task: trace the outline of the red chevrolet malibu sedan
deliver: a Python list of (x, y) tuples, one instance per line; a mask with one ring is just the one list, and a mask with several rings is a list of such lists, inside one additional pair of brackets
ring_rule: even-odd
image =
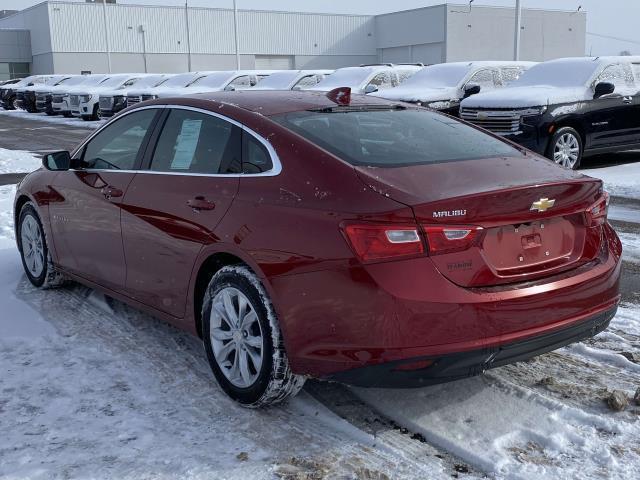
[(608, 198), (600, 181), (562, 168), (545, 159), (462, 121), (416, 106), (363, 96), (351, 96), (348, 88), (329, 92), (228, 92), (147, 102), (129, 108), (90, 136), (74, 151), (45, 155), (42, 167), (20, 183), (15, 200), (16, 237), (28, 279), (38, 287), (60, 286), (66, 279), (79, 281), (200, 336), (216, 379), (230, 397), (253, 408), (277, 402), (298, 391), (308, 376), (363, 386), (416, 387), (464, 378), (491, 368), (526, 359), (594, 335), (607, 327), (618, 306), (622, 244), (607, 221)]

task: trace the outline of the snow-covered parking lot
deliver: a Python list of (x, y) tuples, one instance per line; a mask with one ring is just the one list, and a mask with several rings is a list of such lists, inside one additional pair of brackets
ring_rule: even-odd
[[(199, 340), (88, 288), (73, 284), (58, 290), (41, 291), (32, 287), (23, 274), (14, 239), (12, 205), (15, 185), (0, 185), (0, 479), (136, 479), (158, 478), (219, 479), (280, 478), (293, 479), (350, 478), (365, 479), (486, 478), (634, 478), (640, 474), (640, 405), (632, 399), (640, 383), (640, 308), (630, 275), (622, 278), (625, 302), (609, 329), (594, 339), (523, 363), (493, 370), (480, 377), (418, 390), (368, 390), (313, 383), (286, 405), (259, 411), (243, 409), (227, 398), (215, 383)], [(625, 249), (625, 269), (640, 272), (640, 166), (639, 162), (585, 171), (604, 180), (622, 217), (620, 233)], [(0, 149), (0, 174), (30, 171), (40, 164), (30, 152)]]

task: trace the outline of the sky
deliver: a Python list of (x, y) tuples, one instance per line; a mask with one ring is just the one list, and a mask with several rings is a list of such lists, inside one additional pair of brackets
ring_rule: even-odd
[[(640, 14), (640, 1), (636, 0), (522, 0), (522, 7), (569, 10), (576, 10), (580, 7), (588, 12), (587, 19), (587, 54), (600, 55), (616, 55), (625, 50), (640, 56), (640, 30), (637, 25)], [(320, 1), (304, 0), (237, 0), (239, 9), (285, 10), (336, 13), (377, 14), (445, 3), (445, 0), (394, 0), (390, 3), (372, 0), (324, 0)], [(41, 2), (43, 0), (0, 0), (0, 9), (21, 9)], [(118, 0), (119, 4), (184, 5), (184, 0)], [(232, 0), (189, 0), (189, 6), (201, 6), (227, 8), (232, 6)], [(516, 0), (475, 0), (476, 5), (514, 6)], [(466, 3), (465, 0), (460, 0), (449, 3)]]

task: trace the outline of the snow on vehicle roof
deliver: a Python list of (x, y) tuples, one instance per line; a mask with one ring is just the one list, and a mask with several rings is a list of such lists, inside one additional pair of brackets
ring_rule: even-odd
[(218, 88), (225, 86), (230, 80), (239, 76), (243, 76), (243, 72), (227, 71), (218, 71), (209, 73), (196, 79), (192, 82), (187, 85), (187, 87), (204, 86)]
[(480, 61), (481, 62), (456, 62), (432, 65), (424, 68), (408, 79), (398, 88), (407, 89), (413, 87), (431, 87), (435, 88), (450, 87), (459, 87), (469, 74), (482, 68), (487, 68), (520, 67), (529, 68), (535, 65), (535, 62)]
[(285, 70), (276, 72), (260, 81), (255, 88), (258, 89), (271, 89), (275, 90), (280, 89), (287, 89), (291, 88), (293, 83), (302, 78), (313, 75), (329, 75), (333, 73), (333, 70)]
[(564, 58), (552, 60), (537, 64), (528, 70), (518, 79), (511, 84), (512, 87), (521, 86), (547, 85), (557, 87), (584, 87), (590, 82), (595, 74), (607, 65), (618, 62), (629, 63), (640, 63), (640, 57), (633, 57), (609, 56), (607, 57), (586, 57)]
[(409, 65), (400, 65), (396, 66), (382, 65), (369, 65), (371, 66), (349, 67), (339, 69), (310, 90), (330, 90), (334, 88), (343, 87), (359, 88), (371, 77), (379, 72), (392, 71), (409, 71), (413, 70), (418, 71), (425, 67)]

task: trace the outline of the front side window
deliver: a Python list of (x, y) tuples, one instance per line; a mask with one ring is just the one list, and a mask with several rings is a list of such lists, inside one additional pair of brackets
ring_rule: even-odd
[(323, 79), (323, 75), (309, 75), (300, 79), (292, 88), (297, 90), (300, 89), (304, 89), (312, 87), (318, 84)]
[(603, 82), (611, 83), (616, 86), (616, 90), (632, 88), (634, 87), (634, 79), (632, 71), (629, 65), (623, 64), (614, 64), (616, 65), (611, 65), (605, 68), (596, 81), (595, 84)]
[(397, 81), (393, 72), (383, 72), (375, 76), (368, 84), (375, 86), (378, 90), (382, 90), (386, 89), (391, 88), (397, 85)]
[(467, 160), (495, 157), (523, 157), (518, 150), (506, 143), (450, 117), (420, 109), (371, 109), (363, 110), (335, 109), (331, 111), (309, 111), (288, 113), (270, 117), (275, 121), (342, 159), (356, 166), (393, 167)]
[(112, 123), (100, 132), (86, 145), (82, 158), (83, 168), (92, 169), (105, 169), (128, 170), (134, 169), (143, 143), (156, 114), (157, 109), (148, 109), (129, 114)]
[(253, 84), (250, 76), (247, 75), (238, 77), (232, 81), (229, 85), (235, 88), (240, 87), (240, 88), (245, 87), (249, 87), (253, 86)]
[(497, 88), (495, 75), (493, 70), (489, 69), (485, 69), (477, 72), (472, 76), (468, 83), (469, 84), (473, 84), (480, 85), (482, 91), (485, 91)]
[(241, 172), (241, 128), (215, 116), (189, 110), (173, 109), (166, 120), (152, 157), (151, 170), (165, 172), (208, 174), (228, 174)]
[(513, 82), (517, 80), (521, 75), (524, 69), (518, 68), (504, 68), (501, 70), (502, 78), (502, 82), (504, 85), (508, 85)]

